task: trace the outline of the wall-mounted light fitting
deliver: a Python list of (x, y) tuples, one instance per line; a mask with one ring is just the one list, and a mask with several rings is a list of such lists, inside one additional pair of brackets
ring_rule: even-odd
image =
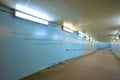
[(47, 25), (50, 23), (46, 20), (48, 20), (48, 17), (37, 12), (33, 10), (31, 10), (31, 9), (21, 5), (17, 5), (16, 8), (14, 15), (17, 17), (18, 17), (28, 20), (33, 21), (39, 23), (41, 23)]
[(62, 29), (68, 32), (73, 33), (74, 33), (74, 31), (68, 28), (63, 26)]
[(78, 36), (83, 37), (85, 37), (85, 35), (82, 31), (78, 31)]
[(78, 35), (78, 36), (83, 37), (85, 37), (83, 35), (79, 34)]
[(120, 38), (117, 36), (116, 39), (117, 40)]
[(15, 16), (21, 18), (32, 21), (39, 23), (41, 23), (47, 25), (48, 25), (48, 21), (35, 17), (25, 13), (19, 11), (15, 11)]

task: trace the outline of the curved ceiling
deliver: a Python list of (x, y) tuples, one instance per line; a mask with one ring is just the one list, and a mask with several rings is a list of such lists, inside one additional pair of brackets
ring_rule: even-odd
[(83, 30), (87, 35), (91, 37), (95, 40), (100, 41), (113, 41), (115, 37), (118, 33), (120, 29), (120, 0), (0, 0), (0, 4), (1, 3), (7, 6), (15, 9), (17, 4), (22, 4), (20, 5), (26, 6), (38, 11), (43, 12), (43, 13), (49, 15), (51, 19), (50, 21), (57, 24), (62, 25), (64, 21), (70, 22), (76, 25), (77, 25), (77, 30)]

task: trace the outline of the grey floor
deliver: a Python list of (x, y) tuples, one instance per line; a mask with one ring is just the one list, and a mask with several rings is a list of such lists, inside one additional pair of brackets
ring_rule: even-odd
[(112, 53), (110, 49), (102, 49), (104, 50), (100, 50), (90, 55), (84, 56), (85, 57), (80, 57), (66, 61), (52, 67), (43, 71), (37, 73), (22, 79), (23, 80), (120, 80), (120, 61), (116, 59), (116, 58)]

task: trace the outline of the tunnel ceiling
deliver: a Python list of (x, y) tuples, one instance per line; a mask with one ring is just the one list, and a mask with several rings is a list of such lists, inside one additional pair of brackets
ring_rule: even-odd
[(51, 21), (52, 22), (57, 24), (62, 25), (64, 21), (66, 21), (71, 22), (79, 27), (79, 29), (84, 31), (85, 32), (94, 39), (98, 41), (112, 41), (115, 36), (118, 32), (120, 28), (120, 0), (0, 0), (0, 3), (12, 8), (16, 8), (17, 3), (18, 4), (22, 4), (20, 5), (26, 6), (41, 12), (41, 11), (47, 14), (52, 18)]

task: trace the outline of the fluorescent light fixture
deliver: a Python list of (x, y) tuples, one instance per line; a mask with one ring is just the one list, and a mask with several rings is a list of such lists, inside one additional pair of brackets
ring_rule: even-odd
[(89, 40), (90, 39), (89, 36), (86, 35), (86, 40)]
[(48, 21), (51, 21), (50, 17), (43, 12), (39, 12), (26, 6), (22, 6), (24, 5), (17, 4), (16, 6), (16, 10), (29, 14), (37, 17)]
[(85, 37), (83, 35), (79, 34), (78, 35), (78, 36), (83, 37)]
[(118, 40), (114, 39), (114, 43), (115, 42)]
[(63, 25), (63, 26), (68, 28), (74, 31), (74, 27), (72, 23), (68, 22), (64, 22)]
[(89, 37), (89, 40), (92, 41), (92, 37)]
[(63, 30), (68, 31), (66, 32), (74, 33), (74, 31), (66, 27), (63, 27)]
[(116, 39), (117, 40), (120, 38), (117, 36)]
[(40, 23), (47, 25), (48, 25), (48, 21), (35, 17), (25, 13), (19, 11), (15, 11), (15, 16), (18, 17), (28, 20)]
[(83, 32), (79, 31), (77, 32), (83, 36), (85, 36), (85, 34)]
[(86, 36), (82, 31), (78, 31), (78, 35), (81, 37), (85, 37)]

